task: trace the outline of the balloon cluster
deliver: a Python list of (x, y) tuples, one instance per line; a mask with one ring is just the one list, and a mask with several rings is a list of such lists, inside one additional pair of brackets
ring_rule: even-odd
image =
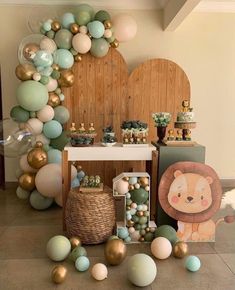
[[(40, 34), (32, 34), (24, 38), (20, 44), (18, 52), (19, 63), (15, 71), (17, 78), (22, 81), (18, 87), (16, 94), (18, 105), (12, 108), (10, 114), (12, 119), (17, 122), (22, 130), (30, 133), (38, 144), (33, 148), (28, 137), (25, 142), (29, 149), (31, 145), (30, 153), (23, 149), (20, 160), (20, 168), (16, 174), (20, 184), (17, 190), (18, 197), (24, 199), (30, 197), (30, 203), (36, 209), (47, 209), (52, 203), (53, 199), (62, 206), (61, 187), (61, 151), (68, 142), (67, 132), (63, 131), (63, 125), (71, 118), (68, 110), (62, 103), (65, 98), (61, 88), (73, 86), (75, 80), (72, 68), (75, 62), (80, 62), (83, 55), (89, 52), (95, 57), (104, 57), (108, 52), (110, 46), (116, 48), (122, 42), (129, 40), (135, 36), (137, 27), (133, 18), (124, 14), (119, 14), (112, 19), (107, 11), (101, 10), (96, 13), (92, 7), (86, 4), (76, 6), (74, 13), (67, 12), (61, 17), (60, 21), (49, 19), (41, 23)], [(4, 140), (1, 146), (7, 152), (8, 141)], [(76, 169), (72, 167), (72, 178), (76, 177)], [(72, 185), (76, 186), (80, 184), (77, 177)], [(22, 147), (20, 142), (17, 146)]]

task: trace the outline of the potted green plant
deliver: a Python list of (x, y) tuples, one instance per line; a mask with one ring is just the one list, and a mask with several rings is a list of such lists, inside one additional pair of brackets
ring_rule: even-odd
[(157, 134), (158, 138), (157, 142), (161, 144), (165, 144), (164, 143), (163, 141), (166, 133), (166, 129), (171, 120), (171, 114), (168, 112), (157, 112), (152, 114), (152, 117), (155, 123), (155, 127), (157, 127)]

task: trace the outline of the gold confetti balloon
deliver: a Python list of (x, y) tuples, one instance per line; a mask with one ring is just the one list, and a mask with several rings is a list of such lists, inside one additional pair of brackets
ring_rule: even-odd
[(19, 179), (19, 183), (20, 187), (21, 187), (26, 190), (28, 191), (32, 191), (35, 187), (35, 174), (29, 173), (25, 173), (21, 175)]
[(72, 237), (68, 240), (70, 240), (71, 248), (72, 250), (77, 247), (82, 245), (81, 239), (78, 237)]
[(126, 245), (124, 244), (123, 240), (119, 239), (112, 239), (114, 240), (110, 240), (106, 243), (104, 251), (105, 257), (107, 261), (110, 265), (118, 265), (125, 259), (127, 251)]
[(38, 169), (47, 164), (48, 160), (48, 157), (46, 151), (43, 150), (43, 143), (41, 142), (37, 142), (34, 149), (33, 149), (29, 152), (27, 156), (27, 160), (30, 166), (36, 169)]
[(188, 256), (188, 247), (187, 243), (186, 243), (182, 241), (178, 241), (180, 242), (176, 242), (173, 247), (173, 255), (178, 258), (184, 258), (187, 254)]
[(56, 266), (52, 269), (51, 276), (52, 281), (57, 284), (60, 284), (64, 282), (66, 278), (67, 272), (67, 268), (62, 265), (58, 265)]
[(60, 105), (61, 102), (59, 97), (56, 93), (52, 92), (49, 92), (49, 98), (47, 104), (51, 106), (51, 107), (55, 107), (59, 105)]

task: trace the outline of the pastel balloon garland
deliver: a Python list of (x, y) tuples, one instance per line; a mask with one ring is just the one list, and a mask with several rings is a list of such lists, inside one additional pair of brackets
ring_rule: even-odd
[[(53, 200), (62, 207), (61, 151), (69, 140), (62, 126), (71, 118), (68, 110), (62, 103), (65, 98), (61, 88), (73, 86), (75, 80), (72, 68), (75, 62), (81, 62), (84, 54), (88, 53), (97, 58), (104, 57), (108, 52), (110, 47), (117, 48), (120, 42), (124, 42), (133, 38), (138, 30), (135, 20), (131, 16), (124, 14), (117, 15), (111, 20), (110, 14), (106, 10), (101, 10), (95, 13), (94, 9), (87, 4), (81, 4), (74, 9), (74, 13), (68, 12), (63, 15), (60, 21), (49, 19), (43, 22), (40, 28), (40, 34), (31, 34), (23, 39), (18, 51), (19, 64), (15, 71), (17, 77), (22, 81), (18, 87), (16, 94), (18, 105), (12, 108), (10, 114), (12, 119), (19, 123), (19, 127), (28, 130), (35, 138), (36, 146), (26, 153), (20, 156), (19, 168), (16, 173), (19, 183), (16, 193), (20, 199), (28, 199), (33, 208), (43, 210), (51, 206)], [(71, 181), (81, 178), (74, 166), (72, 168)], [(79, 181), (71, 184), (79, 184)]]

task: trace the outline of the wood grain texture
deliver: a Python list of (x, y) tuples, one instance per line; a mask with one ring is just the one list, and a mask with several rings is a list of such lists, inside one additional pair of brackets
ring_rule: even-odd
[[(62, 89), (66, 97), (64, 103), (70, 112), (70, 119), (66, 126), (67, 130), (75, 121), (77, 129), (82, 121), (88, 130), (89, 122), (93, 122), (98, 134), (95, 141), (99, 142), (102, 137), (102, 129), (109, 125), (113, 126), (119, 141), (121, 141), (121, 132), (120, 125), (125, 120), (141, 120), (147, 122), (150, 128), (148, 141), (156, 140), (156, 130), (151, 115), (153, 112), (162, 111), (172, 112), (172, 121), (169, 127), (173, 128), (173, 124), (176, 119), (177, 112), (181, 110), (181, 106), (182, 100), (190, 98), (190, 85), (187, 77), (183, 70), (174, 62), (164, 59), (155, 59), (149, 60), (139, 66), (128, 76), (127, 66), (122, 56), (117, 50), (110, 48), (109, 52), (104, 58), (96, 58), (88, 54), (84, 55), (81, 62), (75, 63), (73, 69), (75, 76), (75, 84), (70, 88)], [(124, 171), (145, 171), (145, 162), (112, 162), (86, 162), (81, 164), (88, 175), (99, 174), (103, 179), (105, 184), (111, 186), (113, 177)]]

